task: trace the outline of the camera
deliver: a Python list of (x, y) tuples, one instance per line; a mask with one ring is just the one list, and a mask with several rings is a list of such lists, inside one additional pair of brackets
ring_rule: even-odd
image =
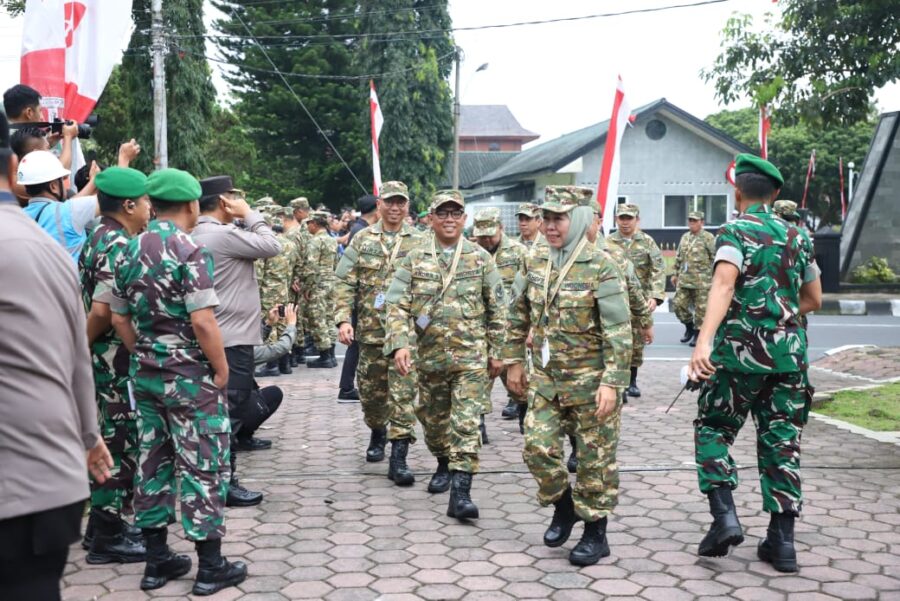
[(278, 314), (280, 318), (284, 318), (285, 316), (285, 305), (281, 304), (280, 303), (277, 307), (278, 311)]
[[(92, 128), (99, 126), (99, 116), (95, 114), (91, 114), (84, 122), (79, 124), (77, 136), (80, 139), (90, 139), (92, 134)], [(61, 133), (64, 125), (73, 123), (70, 121), (65, 121), (57, 118), (49, 124), (51, 133)]]

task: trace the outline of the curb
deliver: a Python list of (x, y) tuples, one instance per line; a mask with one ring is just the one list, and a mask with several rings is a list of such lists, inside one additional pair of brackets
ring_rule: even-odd
[(877, 315), (900, 316), (900, 299), (880, 300), (851, 300), (840, 299), (836, 300), (824, 300), (821, 309), (815, 314), (848, 315)]

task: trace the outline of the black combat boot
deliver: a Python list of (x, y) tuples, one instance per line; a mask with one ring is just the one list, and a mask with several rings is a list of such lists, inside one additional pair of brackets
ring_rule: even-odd
[(359, 391), (356, 387), (349, 389), (339, 389), (338, 400), (339, 402), (342, 401), (356, 402), (360, 400)]
[(637, 386), (637, 379), (638, 367), (631, 367), (631, 374), (630, 385), (626, 390), (627, 396), (634, 397), (636, 398), (641, 396), (641, 392)]
[(687, 343), (693, 336), (695, 331), (693, 327), (692, 323), (682, 322), (685, 327), (685, 332), (683, 336), (680, 340), (681, 343)]
[(507, 404), (502, 411), (501, 416), (504, 419), (510, 420), (516, 418), (518, 414), (518, 403), (510, 398)]
[(333, 368), (337, 367), (337, 361), (334, 352), (334, 345), (329, 348), (320, 351), (319, 357), (312, 361), (307, 362), (307, 368)]
[(760, 542), (757, 549), (759, 559), (769, 563), (779, 572), (794, 572), (798, 570), (794, 545), (794, 524), (796, 516), (792, 513), (771, 513), (770, 518), (770, 523), (768, 527), (766, 539)]
[(291, 368), (299, 366), (297, 362), (296, 357), (293, 352), (289, 352), (287, 356), (288, 361), (289, 365)]
[(520, 434), (524, 434), (524, 422), (527, 412), (527, 403), (521, 403), (517, 405), (518, 419)]
[(695, 329), (693, 332), (692, 337), (690, 340), (689, 345), (691, 347), (696, 347), (698, 337), (699, 333), (699, 329)]
[(730, 486), (725, 485), (715, 488), (708, 493), (710, 512), (713, 517), (713, 524), (699, 545), (698, 555), (708, 557), (720, 557), (725, 556), (729, 553), (730, 547), (740, 545), (744, 539), (741, 526), (738, 520)]
[(293, 373), (290, 363), (288, 355), (285, 355), (278, 359), (278, 369), (281, 375), (289, 375)]
[(486, 428), (485, 419), (484, 415), (481, 415), (479, 428), (481, 440), (482, 444), (485, 445), (489, 444), (489, 440)]
[(279, 376), (280, 372), (277, 361), (271, 361), (256, 369), (254, 373), (254, 377), (272, 377)]
[(546, 546), (551, 547), (558, 547), (562, 545), (569, 539), (573, 526), (578, 520), (575, 511), (571, 487), (567, 487), (561, 498), (554, 502), (555, 510), (550, 525), (544, 534), (543, 541)]
[(311, 336), (307, 334), (305, 337), (305, 343), (303, 349), (303, 354), (306, 356), (318, 356), (319, 351), (315, 345), (313, 340)]
[(447, 491), (450, 487), (449, 457), (437, 457), (438, 464), (437, 468), (430, 480), (427, 489), (429, 493), (442, 493)]
[(263, 493), (249, 490), (240, 485), (237, 477), (232, 475), (228, 488), (226, 503), (226, 507), (245, 507), (259, 505), (262, 501), (264, 496)]
[(90, 516), (94, 521), (94, 535), (86, 559), (88, 564), (127, 563), (146, 561), (146, 551), (142, 541), (138, 542), (133, 541), (125, 535), (124, 522), (117, 516), (93, 507), (90, 512)]
[(567, 461), (567, 469), (569, 473), (573, 474), (577, 473), (578, 462), (577, 451), (577, 443), (576, 439), (574, 435), (569, 435), (569, 440), (571, 444), (572, 450), (569, 457)]
[(257, 438), (251, 435), (249, 436), (243, 436), (239, 433), (232, 444), (232, 451), (239, 451), (246, 452), (251, 451), (266, 450), (272, 448), (272, 440)]
[(89, 515), (85, 530), (81, 543), (82, 548), (86, 551), (88, 551), (96, 533), (96, 524), (95, 526), (96, 519), (91, 512)]
[(198, 570), (192, 593), (199, 596), (211, 595), (225, 588), (237, 585), (245, 580), (247, 576), (247, 567), (243, 562), (237, 561), (232, 563), (221, 555), (221, 539), (199, 541), (195, 543), (199, 561)]
[(293, 355), (297, 366), (306, 364), (306, 357), (302, 347), (295, 346), (292, 350)]
[(167, 538), (167, 528), (162, 528), (142, 529), (147, 553), (147, 561), (143, 577), (140, 583), (141, 590), (151, 590), (160, 588), (166, 584), (169, 580), (176, 579), (186, 574), (191, 570), (192, 564), (190, 556), (173, 553), (166, 544)]
[(472, 474), (460, 471), (453, 471), (451, 474), (451, 487), (447, 512), (447, 517), (454, 517), (461, 520), (466, 519), (477, 519), (479, 516), (478, 508), (471, 499), (470, 494), (472, 479)]
[(611, 555), (606, 536), (607, 518), (604, 517), (599, 520), (585, 523), (584, 531), (581, 539), (575, 547), (570, 553), (569, 560), (571, 564), (579, 566), (587, 566), (595, 564), (602, 558)]
[(409, 469), (407, 463), (407, 456), (410, 440), (409, 438), (393, 440), (391, 444), (392, 447), (389, 462), (388, 478), (399, 486), (410, 486), (415, 482), (415, 478), (413, 474)]
[(385, 448), (387, 437), (387, 432), (386, 428), (376, 428), (371, 430), (370, 442), (366, 452), (366, 458), (367, 462), (379, 462), (383, 460), (385, 455)]

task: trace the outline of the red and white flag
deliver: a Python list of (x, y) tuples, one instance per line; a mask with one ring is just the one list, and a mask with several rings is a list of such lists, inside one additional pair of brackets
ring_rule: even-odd
[(21, 83), (31, 86), (41, 93), (48, 118), (58, 117), (82, 122), (89, 116), (101, 94), (115, 65), (119, 59), (131, 32), (132, 25), (131, 14), (132, 0), (27, 0), (25, 14), (21, 62)]
[(379, 144), (379, 139), (384, 121), (373, 80), (370, 80), (370, 112), (372, 137), (373, 183), (373, 194), (378, 197), (382, 184), (380, 165)]
[(813, 149), (809, 160), (808, 169), (804, 188), (801, 203), (801, 208), (806, 208), (806, 201), (810, 180), (814, 177), (815, 173), (815, 161), (816, 153), (815, 149)]
[(619, 150), (624, 132), (631, 119), (630, 107), (626, 98), (621, 76), (618, 76), (612, 114), (609, 123), (600, 174), (597, 193), (597, 201), (600, 207), (602, 216), (602, 226), (604, 235), (608, 235), (614, 224), (614, 216), (618, 193), (618, 187), (620, 172), (620, 155)]
[(760, 158), (767, 159), (768, 150), (767, 141), (769, 132), (771, 128), (771, 124), (765, 103), (760, 105), (759, 114), (758, 139), (760, 148)]

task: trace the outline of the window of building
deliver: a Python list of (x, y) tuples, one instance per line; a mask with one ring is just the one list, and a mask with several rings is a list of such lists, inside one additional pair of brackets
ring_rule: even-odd
[(489, 145), (488, 150), (491, 151), (500, 151), (501, 148), (500, 143), (496, 142), (491, 142)]
[(710, 226), (721, 225), (727, 221), (727, 195), (665, 195), (664, 200), (664, 218), (663, 223), (664, 227), (686, 227), (687, 217), (689, 211), (703, 211), (705, 215), (705, 225)]

